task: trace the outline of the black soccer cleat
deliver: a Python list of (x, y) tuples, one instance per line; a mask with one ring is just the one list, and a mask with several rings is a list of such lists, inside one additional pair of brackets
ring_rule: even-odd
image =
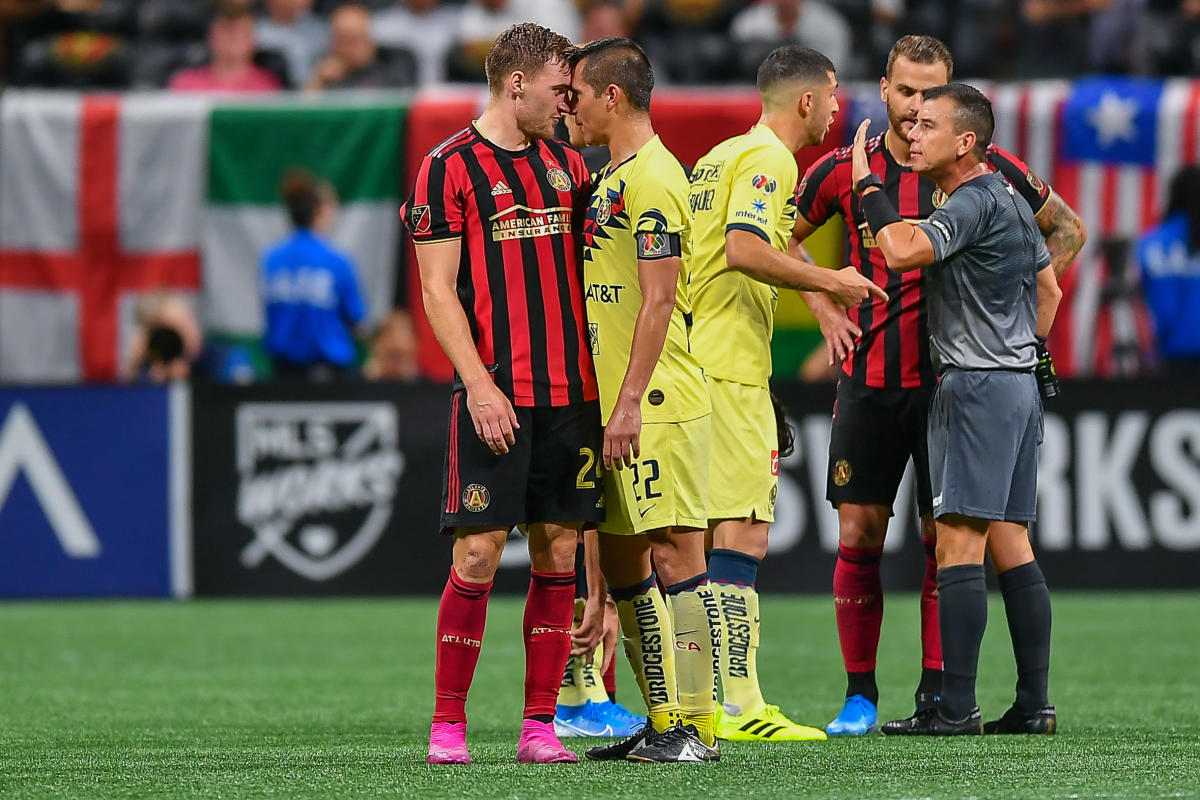
[(600, 761), (611, 760), (625, 760), (633, 750), (645, 746), (665, 734), (656, 733), (648, 720), (643, 726), (630, 736), (615, 743), (607, 745), (601, 745), (589, 748), (584, 752), (587, 759)]
[(648, 763), (695, 763), (720, 760), (719, 744), (715, 742), (713, 746), (705, 745), (699, 737), (697, 729), (691, 725), (677, 724), (663, 733), (659, 734), (645, 744), (632, 750), (626, 758), (630, 761)]
[(922, 710), (910, 718), (895, 720), (885, 723), (881, 728), (881, 732), (885, 735), (946, 736), (963, 735), (982, 735), (982, 724), (980, 711), (977, 706), (965, 719), (955, 721), (945, 719), (935, 707)]
[(984, 723), (983, 730), (984, 734), (1028, 734), (1053, 735), (1056, 731), (1056, 713), (1054, 705), (1050, 705), (1031, 713), (1020, 711), (1014, 706), (1007, 710), (1001, 718)]

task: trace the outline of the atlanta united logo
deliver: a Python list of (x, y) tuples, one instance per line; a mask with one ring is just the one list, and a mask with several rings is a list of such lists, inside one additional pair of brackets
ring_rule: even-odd
[(777, 189), (777, 184), (774, 179), (767, 175), (761, 174), (757, 174), (752, 179), (752, 185), (757, 189), (768, 195), (772, 194)]
[(946, 201), (948, 197), (946, 193), (940, 188), (936, 188), (932, 195), (932, 203), (935, 209), (941, 207)]
[(554, 189), (564, 192), (570, 191), (572, 184), (570, 177), (565, 171), (557, 168), (550, 168), (546, 174), (547, 180)]
[(848, 461), (844, 459), (839, 459), (835, 465), (833, 475), (833, 481), (836, 486), (843, 487), (849, 483), (851, 478), (851, 467)]
[(462, 501), (463, 505), (468, 511), (477, 513), (485, 510), (490, 505), (490, 492), (484, 485), (473, 483), (465, 487), (462, 494)]

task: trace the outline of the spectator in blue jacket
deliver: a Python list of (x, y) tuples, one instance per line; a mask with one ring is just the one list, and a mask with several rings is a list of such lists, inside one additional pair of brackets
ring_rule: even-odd
[(300, 169), (288, 172), (282, 183), (283, 200), (295, 229), (291, 236), (267, 252), (262, 263), (262, 285), (266, 324), (264, 347), (273, 360), (276, 377), (305, 377), (316, 381), (354, 375), (357, 356), (355, 337), (366, 316), (354, 265), (348, 256), (335, 249), (326, 237), (337, 215), (337, 197), (329, 184)]
[(1142, 275), (1144, 295), (1153, 315), (1157, 340), (1167, 370), (1200, 372), (1200, 167), (1192, 166), (1183, 169), (1172, 179), (1167, 208), (1162, 222), (1143, 236), (1137, 246), (1137, 256)]

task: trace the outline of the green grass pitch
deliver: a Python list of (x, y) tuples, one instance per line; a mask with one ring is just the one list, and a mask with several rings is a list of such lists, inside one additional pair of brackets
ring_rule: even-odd
[[(719, 764), (654, 766), (629, 764), (523, 765), (514, 764), (523, 677), (519, 598), (493, 598), (485, 644), (469, 706), (472, 767), (431, 767), (423, 764), (432, 698), (434, 599), (389, 600), (9, 603), (0, 606), (0, 798), (198, 798), (505, 797), (678, 799), (798, 797), (829, 798), (1081, 798), (1200, 797), (1200, 594), (1057, 594), (1051, 695), (1059, 710), (1060, 734), (1054, 737), (989, 737), (951, 740), (859, 739), (770, 745), (726, 744)], [(766, 696), (800, 721), (823, 726), (837, 711), (843, 686), (831, 605), (824, 597), (764, 596), (764, 640), (759, 662)], [(908, 714), (919, 669), (916, 596), (888, 596), (879, 671), (884, 719)], [(981, 660), (979, 699), (987, 718), (1008, 707), (1015, 674), (1001, 605), (994, 601)], [(631, 708), (639, 705), (635, 683), (622, 666), (619, 695)], [(582, 753), (586, 740), (569, 740)]]

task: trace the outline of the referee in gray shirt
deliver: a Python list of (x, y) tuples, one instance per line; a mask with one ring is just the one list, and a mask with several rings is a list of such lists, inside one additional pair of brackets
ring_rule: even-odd
[[(940, 377), (930, 408), (928, 443), (937, 541), (939, 622), (943, 649), (943, 686), (937, 706), (882, 726), (885, 734), (942, 735), (993, 733), (1054, 733), (1056, 713), (1047, 696), (1051, 616), (1049, 594), (1029, 541), (1028, 524), (1036, 515), (1037, 448), (1042, 436), (1042, 407), (1034, 371), (1038, 358), (1038, 337), (1047, 335), (1061, 296), (1044, 242), (1028, 204), (987, 163), (985, 152), (995, 127), (991, 104), (982, 93), (962, 83), (929, 88), (909, 137), (912, 169), (933, 179), (948, 199), (920, 224), (905, 223), (880, 188), (880, 179), (871, 173), (864, 147), (869, 119), (856, 132), (851, 173), (860, 204), (891, 269), (901, 272), (926, 267), (932, 357)], [(1017, 701), (1001, 718), (984, 724), (975, 700), (975, 679), (988, 608), (983, 563), (989, 554), (1000, 580), (1018, 670)]]

